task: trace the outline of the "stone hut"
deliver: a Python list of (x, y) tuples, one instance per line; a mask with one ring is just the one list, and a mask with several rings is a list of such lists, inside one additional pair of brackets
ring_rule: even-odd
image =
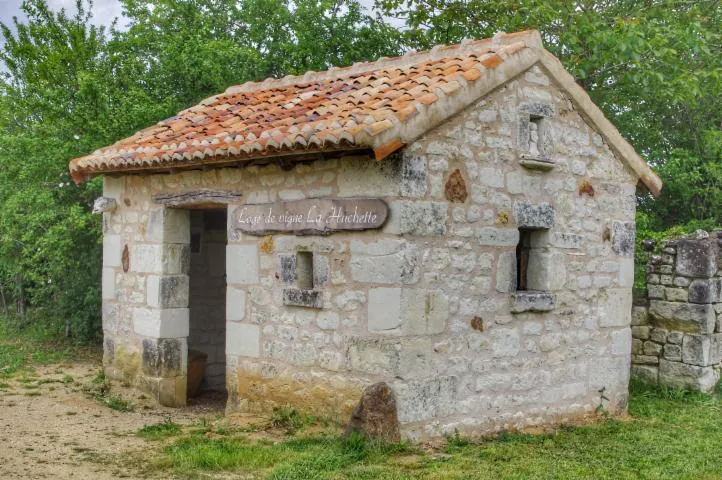
[(635, 198), (638, 183), (656, 195), (661, 182), (542, 43), (537, 31), (526, 31), (325, 71), (235, 86), (113, 145), (72, 161), (69, 168), (76, 183), (103, 174), (105, 191), (96, 208), (104, 214), (103, 320), (106, 374), (132, 383), (166, 405), (186, 405), (189, 379), (189, 351), (208, 355), (202, 389), (226, 389), (228, 411), (264, 412), (282, 404), (347, 421), (367, 386), (389, 392), (402, 437), (420, 441), (458, 430), (469, 435), (571, 420), (601, 407), (614, 414), (626, 410), (630, 367)]

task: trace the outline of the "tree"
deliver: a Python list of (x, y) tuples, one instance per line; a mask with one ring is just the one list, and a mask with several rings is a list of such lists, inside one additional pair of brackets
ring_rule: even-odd
[(282, 76), (398, 53), (398, 35), (390, 28), (364, 13), (357, 1), (323, 0), (123, 0), (125, 13), (130, 22), (126, 31), (93, 26), (90, 1), (76, 0), (74, 13), (50, 10), (44, 0), (27, 0), (22, 5), (28, 21), (14, 20), (14, 30), (0, 24), (5, 43), (0, 53), (4, 69), (0, 85), (0, 294), (11, 296), (23, 314), (26, 302), (36, 312), (54, 328), (62, 328), (83, 340), (98, 340), (100, 331), (101, 220), (89, 213), (92, 200), (100, 195), (100, 179), (78, 186), (71, 183), (67, 169), (69, 160), (111, 143), (233, 85), (270, 76)]
[(382, 12), (405, 22), (404, 41), (411, 48), (426, 48), (439, 43), (456, 43), (466, 37), (477, 38), (488, 37), (499, 31), (515, 31), (532, 28), (541, 32), (546, 48), (557, 56), (621, 132), (660, 174), (665, 184), (661, 197), (653, 201), (646, 195), (640, 195), (640, 210), (648, 216), (650, 227), (659, 229), (691, 221), (707, 220), (709, 224), (722, 225), (722, 214), (719, 205), (722, 180), (720, 165), (722, 114), (722, 4), (716, 0), (685, 1), (673, 0), (576, 0), (527, 0), (505, 1), (481, 0), (377, 0), (377, 5)]

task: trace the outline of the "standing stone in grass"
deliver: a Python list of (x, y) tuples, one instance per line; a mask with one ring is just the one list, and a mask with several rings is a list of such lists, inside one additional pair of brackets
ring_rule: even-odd
[(385, 382), (380, 382), (367, 387), (363, 392), (360, 401), (353, 412), (345, 433), (346, 437), (353, 432), (359, 432), (365, 437), (391, 442), (400, 442), (400, 435), (395, 395)]

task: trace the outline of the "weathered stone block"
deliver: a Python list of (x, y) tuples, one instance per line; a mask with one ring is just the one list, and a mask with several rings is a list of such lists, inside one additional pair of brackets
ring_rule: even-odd
[(663, 300), (665, 297), (665, 287), (661, 285), (657, 285), (647, 284), (647, 290), (648, 294), (647, 295), (649, 299), (658, 299)]
[(604, 357), (598, 358), (589, 364), (589, 384), (590, 390), (598, 391), (602, 388), (609, 392), (626, 391), (630, 373), (630, 356)]
[(653, 324), (672, 330), (691, 333), (713, 333), (715, 322), (715, 315), (712, 306), (708, 305), (669, 302), (658, 300), (650, 300), (649, 314)]
[(147, 278), (147, 302), (150, 307), (157, 308), (183, 308), (188, 307), (189, 295), (189, 277), (186, 275), (170, 275), (166, 276), (150, 275)]
[(476, 237), (481, 245), (494, 246), (516, 246), (519, 241), (519, 231), (514, 228), (504, 228), (484, 227), (476, 230)]
[(515, 291), (517, 287), (517, 273), (516, 256), (515, 252), (504, 252), (499, 255), (496, 272), (496, 288), (498, 292), (506, 293)]
[(105, 234), (103, 237), (103, 266), (110, 267), (117, 267), (121, 266), (121, 252), (122, 254), (121, 237), (118, 235), (113, 235)]
[(663, 384), (673, 386), (685, 387), (705, 392), (711, 392), (715, 387), (719, 379), (719, 371), (711, 366), (705, 367), (670, 361), (662, 358), (659, 365), (659, 381)]
[(167, 243), (190, 244), (190, 210), (169, 208), (159, 208), (150, 211), (146, 231), (146, 240), (150, 242), (161, 243)]
[(187, 380), (185, 376), (180, 377), (168, 378), (159, 378), (157, 400), (162, 405), (172, 407), (182, 407), (186, 405), (187, 385)]
[(187, 272), (187, 246), (180, 244), (135, 244), (130, 249), (130, 268), (132, 272), (163, 274), (179, 274)]
[(632, 336), (637, 339), (644, 340), (649, 339), (649, 335), (650, 333), (651, 327), (647, 326), (632, 326), (631, 328)]
[(632, 362), (636, 364), (644, 364), (655, 365), (659, 363), (659, 357), (655, 355), (645, 355), (641, 354), (639, 355), (634, 355), (632, 358)]
[(667, 342), (668, 331), (664, 329), (660, 328), (653, 328), (650, 333), (650, 339), (657, 343), (663, 344)]
[(401, 333), (407, 335), (434, 334), (439, 333), (445, 330), (447, 321), (449, 316), (449, 303), (448, 298), (442, 291), (436, 290), (428, 291), (421, 289), (403, 289), (401, 301), (401, 312), (402, 320)]
[(368, 299), (368, 328), (370, 332), (385, 332), (397, 329), (401, 326), (401, 288), (396, 287), (382, 288), (373, 288), (369, 290)]
[(404, 382), (394, 382), (392, 386), (397, 396), (398, 413), (399, 421), (403, 423), (419, 421), (451, 415), (455, 410), (455, 406), (458, 401), (457, 391), (458, 385), (458, 379), (454, 375), (427, 380)]
[(116, 268), (103, 268), (102, 273), (102, 299), (115, 299), (116, 293)]
[(675, 276), (673, 280), (673, 284), (674, 286), (686, 288), (687, 286), (688, 288), (691, 283), (691, 279), (690, 279), (686, 277)]
[(615, 331), (612, 333), (611, 342), (611, 354), (615, 356), (623, 355), (628, 356), (631, 351), (631, 328), (624, 328), (624, 329)]
[(325, 312), (320, 312), (316, 318), (316, 322), (319, 328), (323, 330), (338, 330), (340, 323), (340, 319), (338, 313), (331, 311), (327, 311)]
[(707, 366), (712, 365), (712, 343), (710, 335), (706, 335), (686, 334), (683, 339), (682, 346), (682, 361), (686, 364), (702, 366)]
[(634, 355), (639, 355), (643, 354), (643, 342), (641, 339), (633, 338), (632, 341), (632, 346), (631, 353)]
[(242, 323), (234, 323), (226, 323), (226, 354), (231, 356), (260, 357), (260, 330), (258, 325)]
[(549, 291), (556, 291), (562, 289), (566, 281), (565, 257), (563, 253), (546, 252), (534, 250), (530, 256), (527, 268), (527, 286), (530, 290)]
[[(681, 288), (675, 288), (665, 287), (665, 298), (670, 301), (675, 302), (687, 302), (689, 297), (687, 289)], [(670, 282), (662, 282), (667, 285), (671, 284), (671, 276), (670, 278)]]
[(629, 287), (631, 288), (634, 284), (635, 267), (633, 258), (622, 258), (619, 262), (619, 270), (617, 282), (619, 287)]
[(176, 338), (187, 337), (189, 334), (189, 308), (166, 308), (162, 309), (154, 308), (134, 308), (132, 313), (134, 331), (141, 336), (156, 338)]
[(282, 282), (286, 284), (291, 284), (295, 283), (296, 279), (296, 254), (278, 254), (279, 268), (279, 275)]
[(241, 321), (245, 319), (246, 313), (246, 304), (247, 296), (245, 290), (229, 286), (226, 289), (226, 319), (229, 321)]
[(495, 328), (489, 332), (489, 335), (492, 352), (492, 356), (495, 358), (504, 357), (510, 357), (518, 355), (520, 348), (520, 336), (517, 329), (503, 328)]
[(359, 282), (368, 283), (395, 284), (401, 283), (408, 284), (415, 283), (418, 279), (419, 258), (417, 249), (407, 244), (403, 244), (402, 248), (398, 251), (387, 255), (371, 256), (356, 254), (352, 254), (350, 265), (352, 279)]
[(576, 249), (581, 247), (583, 243), (584, 237), (581, 235), (572, 233), (564, 232), (554, 232), (551, 236), (551, 245), (558, 248), (571, 249)]
[(659, 357), (662, 351), (663, 346), (654, 342), (650, 341), (646, 341), (643, 345), (643, 354), (646, 355)]
[(666, 344), (664, 347), (664, 351), (663, 355), (665, 359), (672, 361), (681, 362), (682, 360), (682, 349), (680, 345), (670, 344)]
[(629, 326), (631, 322), (632, 296), (632, 290), (625, 288), (610, 288), (600, 292), (598, 299), (598, 307), (599, 323), (600, 327), (616, 327)]
[(258, 283), (259, 279), (259, 253), (257, 245), (227, 244), (226, 261), (227, 284), (251, 284)]
[(402, 155), (401, 182), (401, 195), (407, 197), (420, 198), (425, 196), (428, 186), (427, 176), (428, 175), (426, 159), (422, 157), (407, 155)]
[(378, 288), (369, 290), (369, 331), (373, 332), (406, 335), (434, 334), (442, 332), (445, 328), (449, 315), (449, 302), (447, 296), (441, 291), (418, 289)]
[(646, 325), (648, 322), (648, 316), (647, 307), (643, 306), (634, 306), (632, 310), (632, 314), (631, 325), (636, 326)]
[(282, 295), (283, 305), (296, 306), (310, 308), (323, 308), (323, 293), (319, 290), (292, 288), (284, 288)]
[(699, 279), (692, 281), (689, 287), (689, 302), (699, 304), (716, 303), (722, 301), (721, 297), (722, 291), (722, 278), (717, 277), (717, 278), (701, 280)]
[(646, 382), (654, 384), (658, 382), (658, 367), (650, 365), (635, 365), (637, 364), (631, 366), (631, 376), (636, 379)]
[(680, 332), (673, 331), (668, 333), (667, 338), (667, 342), (671, 344), (680, 345), (682, 344), (684, 333)]
[(143, 339), (142, 344), (142, 370), (144, 374), (153, 377), (162, 377), (166, 378), (186, 375), (187, 363), (187, 345), (185, 339), (177, 338), (161, 338), (159, 339)]
[(612, 225), (611, 240), (612, 246), (612, 250), (619, 255), (626, 256), (633, 255), (635, 240), (635, 226), (634, 222), (623, 222), (615, 220)]
[(694, 277), (711, 277), (716, 273), (719, 251), (719, 247), (716, 239), (683, 239), (678, 241), (677, 245), (676, 272), (680, 275)]
[(553, 310), (556, 305), (556, 295), (547, 292), (531, 291), (517, 291), (512, 294), (512, 299), (511, 312), (515, 313), (530, 312), (545, 312)]
[(412, 201), (397, 201), (390, 204), (389, 219), (384, 227), (383, 231), (387, 233), (426, 236), (436, 236), (446, 234), (447, 229), (448, 211), (448, 203), (444, 202)]
[(551, 205), (547, 203), (535, 204), (524, 202), (515, 202), (513, 209), (514, 218), (519, 228), (542, 229), (549, 229), (553, 227), (555, 222), (555, 212)]

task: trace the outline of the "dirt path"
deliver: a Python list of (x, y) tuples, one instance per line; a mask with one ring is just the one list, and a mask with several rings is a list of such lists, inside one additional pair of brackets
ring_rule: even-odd
[(55, 365), (37, 368), (35, 376), (19, 377), (3, 381), (6, 385), (0, 391), (0, 479), (88, 479), (99, 480), (121, 478), (143, 478), (135, 462), (117, 462), (125, 453), (130, 458), (138, 458), (140, 453), (153, 451), (157, 445), (136, 436), (136, 432), (145, 425), (159, 423), (169, 416), (175, 423), (186, 425), (198, 423), (202, 418), (212, 420), (223, 413), (224, 401), (217, 395), (206, 396), (202, 403), (182, 409), (174, 409), (158, 406), (139, 392), (113, 383), (111, 392), (129, 401), (135, 407), (133, 412), (115, 411), (87, 396), (82, 389), (82, 384), (90, 384), (99, 370), (98, 364)]

